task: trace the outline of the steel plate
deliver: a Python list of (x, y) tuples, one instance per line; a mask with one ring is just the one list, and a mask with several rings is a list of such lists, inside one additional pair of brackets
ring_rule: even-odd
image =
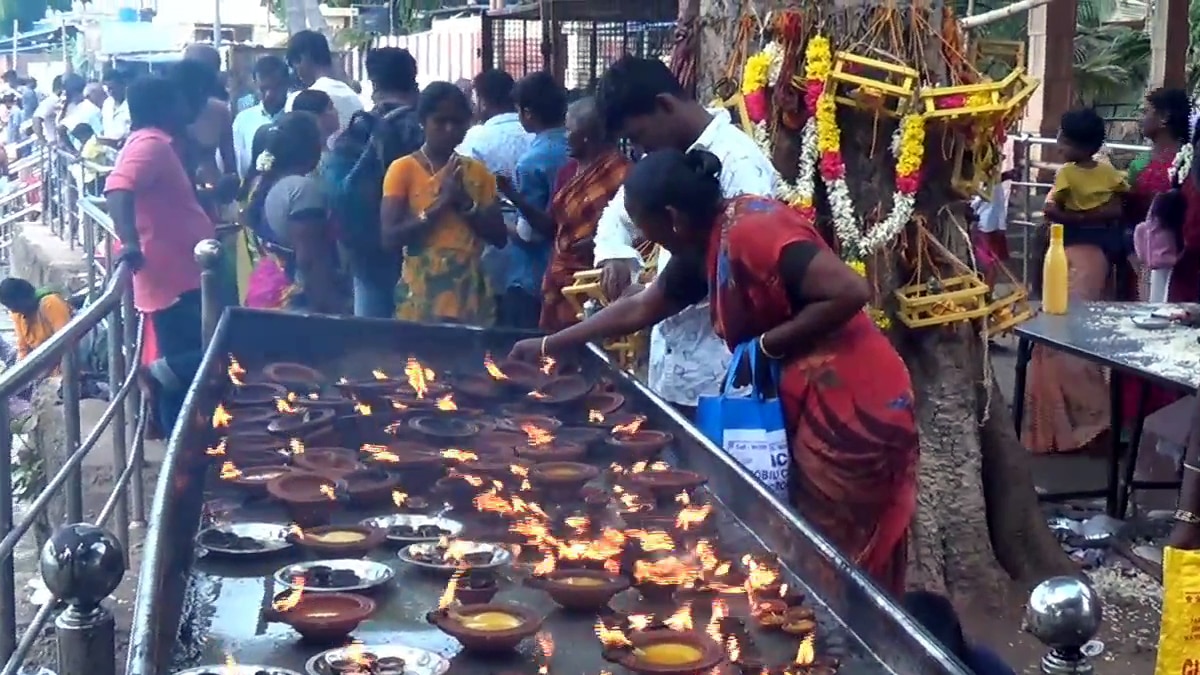
[[(434, 652), (403, 645), (356, 645), (355, 652), (368, 653), (381, 658), (391, 657), (403, 659), (405, 663), (403, 675), (444, 675), (450, 668), (449, 660)], [(336, 659), (348, 652), (348, 648), (343, 647), (328, 650), (320, 653), (308, 660), (305, 667), (308, 675), (337, 675), (328, 666), (328, 661)]]
[[(287, 539), (288, 529), (276, 523), (250, 522), (237, 522), (235, 523), (225, 523), (207, 528), (198, 533), (195, 539), (197, 545), (206, 550), (215, 553), (232, 556), (250, 556), (270, 554), (293, 547)], [(226, 532), (237, 536), (251, 538), (263, 544), (263, 548), (251, 550), (235, 549), (210, 545), (204, 542), (205, 537), (214, 532)]]
[(496, 544), (483, 542), (475, 542), (460, 540), (456, 544), (468, 546), (467, 553), (485, 552), (490, 551), (492, 555), (491, 562), (482, 564), (470, 564), (464, 563), (457, 565), (431, 563), (414, 557), (423, 554), (431, 554), (436, 550), (437, 542), (430, 542), (412, 544), (398, 551), (398, 557), (403, 561), (420, 568), (447, 573), (451, 573), (460, 569), (464, 571), (495, 569), (511, 563), (513, 554), (508, 549)]
[(362, 525), (382, 529), (386, 531), (391, 527), (402, 525), (417, 527), (427, 525), (433, 525), (447, 531), (448, 535), (442, 535), (429, 537), (416, 535), (410, 536), (399, 536), (388, 533), (386, 538), (390, 541), (404, 543), (437, 542), (442, 536), (457, 537), (463, 530), (463, 523), (449, 518), (417, 514), (392, 514), (367, 518), (361, 521)]
[(390, 567), (382, 563), (360, 559), (332, 559), (303, 562), (285, 566), (274, 573), (273, 578), (279, 584), (291, 589), (295, 588), (291, 581), (292, 577), (299, 575), (303, 576), (310, 568), (317, 566), (326, 566), (336, 570), (353, 570), (362, 581), (358, 584), (349, 586), (321, 587), (304, 585), (303, 592), (337, 592), (364, 591), (384, 585), (394, 577), (395, 573)]
[(303, 675), (297, 671), (273, 666), (248, 664), (238, 664), (229, 665), (223, 664), (211, 664), (175, 671), (174, 675)]

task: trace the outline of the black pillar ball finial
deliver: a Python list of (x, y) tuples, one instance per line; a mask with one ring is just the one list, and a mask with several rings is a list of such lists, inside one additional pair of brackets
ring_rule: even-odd
[(62, 600), (83, 611), (95, 608), (117, 588), (126, 570), (124, 550), (116, 537), (104, 529), (90, 524), (80, 523), (62, 526), (42, 548), (40, 559), (40, 571), (47, 588)]

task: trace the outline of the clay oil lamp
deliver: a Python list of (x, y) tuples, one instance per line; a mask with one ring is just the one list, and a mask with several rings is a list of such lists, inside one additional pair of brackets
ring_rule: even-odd
[(259, 497), (267, 495), (267, 483), (291, 471), (291, 467), (283, 466), (251, 466), (238, 469), (235, 477), (226, 478), (226, 470), (222, 468), (222, 478), (231, 485), (250, 496)]
[(840, 664), (838, 659), (827, 657), (817, 658), (815, 651), (815, 634), (810, 633), (801, 640), (796, 653), (791, 662), (784, 667), (784, 672), (806, 675), (835, 675)]
[(273, 452), (283, 456), (287, 456), (287, 440), (263, 431), (264, 432), (248, 432), (242, 433), (232, 432), (223, 440), (225, 452), (230, 458), (238, 458), (242, 452), (260, 451)]
[[(699, 579), (701, 570), (699, 565), (681, 559), (675, 555), (668, 555), (653, 560), (639, 559), (633, 560), (633, 570), (634, 586), (649, 604), (666, 604), (671, 602), (676, 591), (681, 587), (690, 585)], [(640, 541), (636, 546), (645, 550), (646, 544)], [(655, 532), (647, 534), (652, 537)], [(627, 546), (626, 552), (631, 549)]]
[(446, 477), (438, 480), (434, 486), (434, 493), (455, 509), (469, 509), (473, 507), (475, 497), (484, 483), (480, 477), (467, 474), (452, 473)]
[(484, 369), (489, 377), (507, 388), (527, 392), (535, 390), (547, 379), (547, 375), (536, 366), (521, 361), (505, 360), (498, 363), (493, 361), (490, 354), (486, 354), (484, 358)]
[(491, 602), (499, 590), (498, 583), (494, 574), (489, 571), (474, 570), (465, 574), (458, 582), (455, 593), (455, 599), (459, 602), (466, 605), (486, 604)]
[(725, 655), (724, 648), (703, 632), (688, 630), (676, 630), (661, 628), (624, 633), (618, 629), (608, 627), (598, 619), (595, 631), (602, 642), (602, 657), (635, 673), (646, 675), (691, 675), (706, 672), (724, 661)]
[(277, 448), (259, 448), (241, 449), (235, 452), (229, 452), (229, 440), (222, 440), (217, 445), (206, 450), (206, 455), (220, 461), (232, 461), (239, 467), (244, 469), (253, 467), (268, 466), (284, 466), (290, 462), (290, 456), (287, 452)]
[(302, 529), (298, 527), (293, 528), (289, 536), (290, 541), (320, 558), (358, 558), (366, 556), (370, 551), (380, 546), (386, 538), (386, 530), (359, 524), (354, 525), (332, 525), (313, 527)]
[(429, 500), (424, 497), (411, 495), (398, 489), (392, 492), (391, 497), (392, 502), (395, 508), (399, 513), (416, 514), (423, 514), (430, 510), (431, 504)]
[(627, 425), (615, 425), (610, 436), (605, 442), (610, 454), (614, 460), (621, 463), (654, 460), (674, 439), (673, 434), (661, 431), (641, 429), (645, 417), (639, 417)]
[(585, 427), (600, 429), (610, 433), (614, 428), (621, 427), (629, 428), (627, 427), (635, 423), (639, 426), (644, 423), (645, 416), (624, 412), (604, 413), (597, 409), (589, 409)]
[(516, 448), (525, 444), (528, 438), (523, 432), (495, 429), (480, 434), (472, 443), (473, 449), (481, 456), (497, 454), (504, 457), (515, 456)]
[(776, 598), (754, 601), (751, 607), (751, 615), (758, 626), (768, 629), (779, 629), (786, 620), (785, 615), (787, 611), (786, 603)]
[(357, 453), (347, 448), (329, 447), (307, 448), (300, 444), (294, 444), (292, 462), (295, 467), (302, 470), (334, 478), (338, 478), (347, 474), (365, 468), (358, 461)]
[(606, 607), (613, 596), (629, 588), (630, 582), (625, 577), (599, 570), (577, 569), (561, 569), (542, 576), (530, 577), (526, 582), (529, 586), (543, 590), (562, 608), (573, 611), (596, 611)]
[(508, 397), (510, 393), (507, 387), (500, 381), (487, 374), (468, 374), (457, 379), (454, 386), (455, 391), (474, 401), (488, 402)]
[(555, 430), (555, 436), (558, 440), (581, 445), (590, 450), (594, 448), (606, 438), (607, 434), (605, 430), (592, 427), (565, 427)]
[(463, 473), (477, 475), (492, 481), (498, 481), (507, 487), (519, 487), (521, 483), (530, 473), (533, 463), (524, 460), (496, 455), (485, 455), (476, 459), (462, 462), (457, 466), (457, 470)]
[(650, 494), (659, 506), (666, 506), (679, 499), (680, 495), (689, 500), (694, 496), (693, 492), (707, 482), (707, 477), (692, 471), (668, 468), (659, 470), (650, 470), (628, 474), (627, 480), (636, 490)]
[(241, 407), (236, 407), (231, 400), (230, 404), (231, 418), (225, 432), (230, 435), (238, 435), (259, 433), (263, 434), (267, 433), (267, 426), (279, 415), (272, 397), (265, 406)]
[(543, 619), (531, 609), (508, 603), (488, 603), (484, 604), (458, 605), (449, 604), (427, 614), (427, 620), (445, 633), (458, 640), (466, 652), (479, 653), (495, 653), (512, 651), (524, 640), (540, 631)]
[(400, 476), (401, 483), (413, 492), (425, 489), (445, 473), (446, 461), (436, 449), (429, 445), (400, 441), (396, 441), (386, 445), (363, 445), (360, 449), (360, 459), (369, 467), (379, 468)]
[(277, 594), (271, 606), (262, 613), (266, 621), (290, 625), (306, 641), (323, 645), (339, 642), (352, 632), (375, 611), (375, 602), (361, 595), (335, 592), (304, 593), (302, 587)]
[(498, 421), (496, 429), (507, 431), (529, 434), (528, 428), (533, 427), (548, 432), (553, 432), (563, 425), (560, 421), (554, 417), (532, 414), (515, 414)]
[(592, 389), (592, 384), (582, 377), (575, 375), (568, 375), (564, 376), (551, 377), (527, 394), (528, 399), (537, 404), (556, 407), (569, 405), (583, 400)]
[(230, 409), (261, 408), (274, 408), (276, 399), (287, 397), (287, 388), (278, 384), (264, 382), (246, 384), (234, 387), (229, 393), (227, 404)]
[(374, 507), (392, 503), (392, 494), (398, 487), (400, 483), (400, 478), (380, 468), (364, 468), (342, 475), (341, 480), (345, 485), (351, 504), (362, 507)]
[(336, 415), (348, 415), (354, 412), (356, 403), (354, 399), (347, 397), (336, 391), (330, 391), (322, 393), (315, 392), (296, 398), (295, 405), (306, 408), (315, 409), (322, 409), (329, 408), (334, 410)]
[(792, 607), (785, 610), (783, 615), (784, 621), (780, 627), (782, 631), (791, 635), (800, 636), (805, 636), (814, 632), (817, 626), (814, 611), (807, 607)]
[(297, 409), (296, 414), (284, 414), (273, 420), (268, 426), (268, 432), (277, 436), (285, 438), (299, 438), (307, 445), (320, 445), (320, 441), (324, 439), (332, 440), (335, 415), (334, 411), (330, 409)]
[(579, 490), (587, 483), (599, 475), (599, 469), (591, 465), (577, 462), (565, 462), (545, 462), (534, 465), (529, 471), (529, 480), (532, 485), (545, 491), (547, 495), (554, 499), (576, 497)]
[(408, 387), (408, 383), (405, 379), (393, 378), (383, 371), (378, 369), (372, 372), (372, 377), (352, 380), (341, 378), (333, 385), (344, 397), (354, 400), (377, 404), (385, 403), (385, 396), (395, 394)]
[(325, 378), (319, 371), (299, 363), (279, 362), (266, 365), (262, 371), (263, 378), (270, 382), (280, 385), (291, 391), (310, 391), (319, 390)]
[(625, 397), (618, 393), (610, 391), (593, 391), (587, 395), (584, 401), (584, 405), (588, 410), (590, 416), (590, 411), (595, 411), (605, 416), (611, 415), (615, 413), (622, 407), (625, 402)]
[(469, 445), (471, 440), (480, 434), (484, 426), (478, 421), (449, 416), (445, 416), (430, 412), (424, 412), (413, 416), (407, 420), (409, 428), (431, 443), (444, 447), (448, 445), (458, 447)]
[(315, 526), (327, 523), (335, 505), (346, 499), (344, 486), (339, 487), (335, 481), (327, 477), (307, 472), (290, 471), (267, 482), (267, 491), (272, 498), (284, 503), (293, 521), (303, 526)]

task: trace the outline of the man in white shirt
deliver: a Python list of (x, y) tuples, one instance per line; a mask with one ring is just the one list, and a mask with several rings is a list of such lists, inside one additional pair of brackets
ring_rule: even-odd
[(252, 161), (253, 141), (259, 129), (275, 121), (281, 114), (288, 100), (289, 73), (286, 63), (279, 57), (272, 55), (266, 55), (255, 62), (253, 71), (254, 81), (259, 91), (260, 102), (238, 113), (233, 122), (233, 139), (238, 173), (239, 177), (244, 179)]
[[(327, 40), (324, 35), (315, 31), (305, 30), (292, 35), (288, 42), (286, 59), (304, 87), (322, 91), (329, 95), (338, 113), (341, 130), (346, 128), (352, 115), (364, 109), (361, 98), (349, 85), (334, 77), (332, 54)], [(294, 93), (288, 100), (286, 110), (290, 111)]]
[[(659, 60), (626, 56), (611, 65), (599, 81), (596, 98), (599, 109), (611, 132), (625, 138), (647, 152), (674, 147), (683, 152), (695, 148), (706, 148), (722, 162), (720, 181), (725, 198), (746, 194), (772, 197), (777, 176), (770, 161), (750, 137), (733, 124), (726, 110), (709, 111), (687, 96), (667, 66)], [(724, 342), (714, 334), (707, 301), (691, 307), (655, 326), (651, 337), (648, 386), (665, 399), (691, 413), (701, 396), (716, 395), (727, 370), (730, 356)], [(602, 271), (602, 283), (607, 297), (616, 298), (628, 289), (643, 262), (633, 243), (641, 235), (625, 210), (623, 187), (601, 214), (595, 239), (594, 262)], [(659, 252), (658, 268), (661, 272), (671, 254), (664, 249)]]
[(70, 131), (80, 124), (87, 124), (95, 135), (101, 134), (103, 130), (102, 106), (107, 95), (102, 85), (97, 82), (86, 83), (82, 77), (70, 73), (64, 79), (64, 108), (58, 124), (59, 138), (70, 138)]
[(33, 132), (41, 141), (52, 144), (56, 141), (57, 120), (63, 89), (63, 75), (53, 77), (51, 86), (52, 95), (45, 98), (39, 103), (31, 119)]
[(103, 82), (108, 94), (101, 107), (102, 129), (100, 136), (101, 142), (114, 146), (119, 146), (130, 132), (131, 124), (126, 97), (128, 77), (124, 71), (117, 69), (113, 69), (105, 74)]
[[(515, 173), (517, 162), (530, 146), (534, 136), (526, 131), (521, 122), (513, 100), (514, 79), (503, 70), (490, 69), (477, 74), (472, 83), (480, 123), (470, 128), (457, 149), (458, 154), (476, 159), (485, 164), (491, 173), (512, 178)], [(487, 245), (483, 257), (484, 268), (497, 301), (498, 319), (508, 319), (512, 306), (505, 306), (504, 299), (511, 282), (510, 276), (519, 266), (519, 253), (512, 244), (502, 249)], [(511, 241), (516, 241), (518, 220), (515, 209), (505, 207), (503, 211)]]

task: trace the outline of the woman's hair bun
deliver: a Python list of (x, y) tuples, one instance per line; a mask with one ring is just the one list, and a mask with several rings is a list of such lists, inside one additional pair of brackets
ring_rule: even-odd
[(721, 172), (721, 163), (719, 159), (709, 151), (697, 148), (691, 150), (686, 153), (686, 158), (688, 166), (699, 176), (707, 178), (717, 179)]

